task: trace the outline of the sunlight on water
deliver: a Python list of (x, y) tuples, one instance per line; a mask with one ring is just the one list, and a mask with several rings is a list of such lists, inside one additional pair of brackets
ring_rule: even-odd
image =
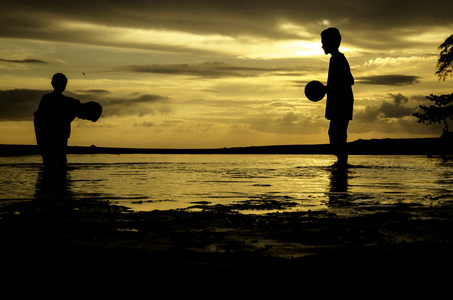
[(59, 198), (107, 200), (114, 204), (125, 206), (135, 211), (142, 211), (190, 208), (194, 210), (208, 209), (220, 204), (243, 213), (258, 213), (328, 209), (336, 212), (353, 210), (357, 207), (375, 206), (401, 203), (427, 205), (441, 205), (452, 202), (453, 162), (419, 156), (350, 156), (351, 166), (346, 173), (338, 171), (331, 167), (334, 161), (332, 156), (322, 155), (71, 155), (69, 159), (69, 170), (66, 177), (57, 184), (49, 186), (42, 171), (40, 156), (0, 157), (0, 206), (16, 201), (28, 201), (41, 198)]

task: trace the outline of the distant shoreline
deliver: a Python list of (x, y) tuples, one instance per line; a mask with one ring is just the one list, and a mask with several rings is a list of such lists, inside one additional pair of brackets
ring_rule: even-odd
[[(330, 147), (328, 144), (313, 144), (309, 145), (282, 145), (216, 148), (195, 148), (189, 149), (153, 148), (132, 148), (84, 146), (72, 146), (68, 147), (68, 154), (331, 154)], [(361, 139), (348, 143), (349, 151), (350, 155), (422, 155), (433, 156), (445, 154), (445, 149), (449, 150), (448, 154), (452, 154), (452, 147), (447, 147), (440, 138), (419, 138), (413, 139), (409, 138), (407, 139), (377, 139), (365, 140)], [(34, 155), (40, 154), (36, 145), (0, 145), (0, 156), (11, 156)]]

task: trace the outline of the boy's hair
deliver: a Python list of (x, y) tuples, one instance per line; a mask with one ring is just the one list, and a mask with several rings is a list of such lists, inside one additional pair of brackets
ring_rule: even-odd
[(63, 88), (63, 91), (66, 86), (68, 81), (66, 76), (64, 74), (60, 73), (57, 73), (53, 75), (51, 83), (54, 88)]
[(322, 37), (328, 40), (336, 46), (339, 47), (341, 43), (341, 35), (338, 29), (333, 27), (331, 27), (326, 29), (321, 33), (321, 35)]

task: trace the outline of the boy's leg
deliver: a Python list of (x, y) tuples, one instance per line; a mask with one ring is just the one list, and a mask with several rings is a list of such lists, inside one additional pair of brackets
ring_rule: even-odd
[(337, 156), (338, 160), (338, 165), (345, 166), (347, 165), (348, 158), (347, 145), (347, 131), (349, 120), (338, 119), (340, 120), (331, 120), (328, 133), (329, 135), (330, 144), (332, 149), (333, 154)]
[(41, 154), (43, 158), (43, 163), (45, 167), (54, 168), (60, 168), (65, 166), (67, 161), (66, 155), (67, 151), (67, 141), (69, 140), (62, 138), (64, 139), (57, 139), (50, 141), (45, 142), (47, 143), (42, 143), (40, 148), (41, 150)]
[(57, 166), (60, 167), (60, 168), (65, 166), (67, 162), (67, 147), (68, 139), (63, 138), (63, 139), (58, 140), (58, 141), (55, 146), (55, 161), (57, 162)]

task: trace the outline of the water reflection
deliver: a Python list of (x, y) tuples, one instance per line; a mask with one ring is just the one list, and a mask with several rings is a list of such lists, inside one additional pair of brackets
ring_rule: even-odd
[[(0, 202), (40, 199), (53, 199), (55, 205), (78, 205), (94, 200), (103, 202), (107, 200), (112, 204), (121, 205), (137, 211), (144, 211), (188, 208), (195, 202), (205, 201), (213, 205), (228, 205), (252, 199), (259, 199), (263, 194), (301, 202), (299, 207), (290, 209), (306, 210), (305, 209), (346, 206), (358, 208), (362, 205), (384, 205), (396, 203), (411, 203), (425, 205), (453, 203), (453, 161), (445, 161), (415, 156), (354, 156), (354, 165), (346, 170), (332, 168), (331, 161), (315, 156), (245, 156), (127, 155), (115, 156), (99, 155), (97, 156), (75, 156), (69, 169), (59, 173), (48, 172), (36, 164), (36, 158), (10, 158), (0, 161)], [(49, 202), (41, 201), (44, 206)]]
[(68, 169), (50, 169), (42, 167), (38, 172), (38, 176), (35, 189), (35, 194), (34, 196), (35, 200), (47, 200), (56, 199), (60, 200), (65, 199), (70, 199), (72, 195), (71, 188), (71, 184), (70, 175)]
[(348, 181), (350, 173), (349, 168), (340, 168), (332, 167), (330, 175), (330, 183), (328, 196), (330, 205), (337, 205), (346, 204), (346, 203), (350, 197), (348, 192), (349, 186)]
[(437, 165), (439, 171), (438, 175), (439, 179), (435, 183), (448, 185), (453, 183), (453, 160), (441, 160)]

